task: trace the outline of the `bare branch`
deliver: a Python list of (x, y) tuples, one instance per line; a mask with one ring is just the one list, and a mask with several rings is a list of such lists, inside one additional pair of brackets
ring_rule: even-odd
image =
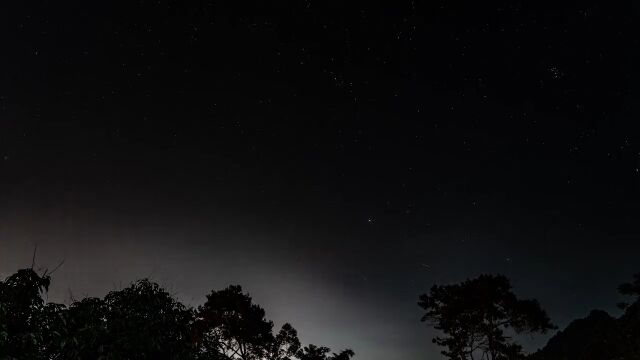
[(33, 252), (32, 259), (31, 270), (33, 270), (35, 263), (37, 248), (37, 244), (35, 244)]

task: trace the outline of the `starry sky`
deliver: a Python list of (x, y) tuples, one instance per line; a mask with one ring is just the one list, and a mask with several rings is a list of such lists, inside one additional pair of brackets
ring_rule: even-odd
[[(184, 301), (197, 306), (210, 290), (240, 283), (278, 324), (290, 320), (304, 341), (355, 349), (357, 359), (389, 360), (441, 359), (415, 302), (431, 285), (455, 282), (487, 272), (508, 275), (520, 296), (537, 298), (559, 327), (597, 307), (616, 312), (616, 286), (640, 270), (637, 255), (640, 250), (640, 143), (638, 71), (640, 5), (630, 1), (565, 1), (556, 3), (511, 1), (393, 1), (383, 5), (369, 1), (213, 1), (131, 1), (6, 2), (0, 5), (0, 275), (31, 265), (32, 250), (37, 246), (37, 266), (52, 267), (64, 259), (48, 297), (59, 302), (87, 295), (98, 296), (140, 277), (151, 277), (176, 293)], [(522, 338), (529, 351), (545, 343), (545, 337)]]

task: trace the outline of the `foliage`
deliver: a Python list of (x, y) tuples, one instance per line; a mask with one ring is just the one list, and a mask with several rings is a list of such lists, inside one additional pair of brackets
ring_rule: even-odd
[(50, 283), (50, 277), (46, 275), (40, 276), (32, 269), (22, 269), (0, 283), (0, 358), (15, 359), (22, 358), (35, 359), (48, 359), (54, 351), (59, 340), (59, 329), (62, 322), (61, 313), (62, 307), (55, 304), (46, 304), (41, 295), (48, 290)]
[(265, 311), (257, 305), (253, 304), (250, 296), (243, 294), (240, 286), (230, 286), (220, 291), (213, 291), (207, 297), (207, 301), (198, 310), (198, 333), (201, 344), (201, 349), (206, 353), (220, 353), (229, 359), (240, 359), (245, 360), (262, 359), (268, 354), (266, 345), (274, 341), (272, 333), (273, 323), (265, 319)]
[(335, 353), (329, 355), (331, 349), (324, 347), (320, 346), (320, 347), (311, 344), (308, 346), (303, 348), (299, 355), (299, 360), (348, 360), (354, 355), (353, 351), (349, 350), (345, 350), (337, 354)]
[(290, 324), (286, 323), (282, 327), (279, 332), (270, 343), (266, 350), (267, 354), (266, 358), (269, 360), (289, 360), (296, 356), (300, 352), (301, 345), (297, 335), (297, 332)]
[[(48, 275), (40, 275), (32, 269), (24, 269), (0, 282), (0, 360), (28, 359), (33, 360), (73, 359), (84, 360), (172, 360), (176, 359), (221, 360), (285, 360), (302, 359), (309, 354), (302, 348), (295, 329), (289, 324), (284, 324), (277, 334), (273, 334), (273, 323), (265, 319), (265, 311), (237, 286), (211, 292), (205, 303), (196, 310), (185, 306), (157, 284), (146, 279), (140, 280), (123, 289), (109, 292), (104, 298), (87, 298), (75, 301), (69, 306), (46, 302), (44, 298), (51, 281)], [(333, 360), (348, 360), (354, 355), (350, 349), (327, 357), (330, 350), (322, 346), (322, 357), (312, 359)]]
[(421, 295), (418, 305), (426, 311), (421, 320), (429, 323), (442, 332), (445, 336), (433, 338), (433, 342), (445, 348), (441, 353), (451, 359), (460, 360), (473, 359), (477, 354), (488, 360), (518, 359), (523, 357), (520, 346), (514, 342), (510, 334), (532, 333), (537, 332), (543, 333), (554, 328), (548, 316), (535, 300), (521, 300), (516, 297), (507, 278), (503, 276), (482, 275), (475, 279), (467, 280), (459, 284), (440, 286), (436, 285), (431, 288), (430, 293)]
[(196, 326), (199, 343), (199, 350), (201, 354), (221, 354), (224, 359), (236, 360), (288, 360), (296, 358), (302, 360), (348, 360), (355, 354), (350, 350), (345, 350), (338, 354), (328, 355), (330, 349), (312, 345), (302, 348), (295, 329), (289, 324), (284, 324), (277, 334), (273, 335), (273, 323), (265, 319), (265, 310), (253, 303), (252, 298), (247, 294), (243, 293), (241, 286), (230, 286), (225, 289), (218, 291), (213, 291), (207, 297), (207, 301), (198, 308)]
[(191, 311), (177, 301), (167, 292), (158, 285), (145, 279), (139, 281), (120, 291), (113, 291), (106, 295), (104, 300), (107, 310), (106, 316), (108, 344), (107, 348), (111, 358), (149, 359), (168, 359), (187, 358), (191, 356), (190, 333), (193, 316)]
[(65, 314), (66, 326), (66, 340), (62, 345), (60, 350), (64, 358), (75, 359), (100, 359), (108, 358), (108, 352), (107, 345), (109, 341), (109, 332), (107, 320), (107, 316), (109, 311), (107, 305), (102, 299), (96, 298), (85, 298), (70, 305)]

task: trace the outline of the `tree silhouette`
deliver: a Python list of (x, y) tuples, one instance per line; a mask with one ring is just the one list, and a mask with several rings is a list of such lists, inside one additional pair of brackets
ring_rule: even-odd
[(111, 292), (105, 296), (104, 301), (108, 310), (106, 318), (110, 351), (113, 358), (122, 358), (126, 357), (130, 359), (169, 359), (186, 358), (192, 355), (192, 348), (190, 344), (191, 332), (191, 326), (193, 318), (192, 311), (177, 301), (166, 291), (157, 284), (145, 279), (136, 282), (123, 290)]
[(215, 291), (208, 295), (205, 304), (199, 307), (197, 315), (197, 326), (201, 343), (201, 350), (207, 353), (219, 353), (230, 359), (252, 360), (267, 357), (268, 345), (273, 343), (273, 337), (272, 333), (273, 323), (265, 319), (265, 310), (253, 303), (250, 296), (243, 293), (240, 286), (230, 286), (223, 290)]
[(110, 340), (110, 331), (108, 322), (109, 309), (106, 303), (102, 299), (96, 298), (86, 298), (79, 301), (75, 301), (70, 305), (65, 314), (66, 332), (66, 337), (68, 340), (63, 343), (61, 349), (64, 358), (84, 360), (93, 359), (107, 358), (110, 350), (109, 344)]
[(198, 347), (202, 357), (207, 359), (222, 355), (222, 359), (236, 360), (289, 360), (295, 358), (302, 360), (348, 360), (354, 354), (350, 349), (329, 356), (330, 349), (325, 347), (317, 347), (312, 345), (302, 348), (295, 329), (288, 323), (283, 325), (277, 335), (273, 335), (273, 323), (265, 319), (265, 311), (260, 306), (253, 304), (252, 299), (248, 294), (243, 293), (241, 286), (230, 286), (225, 289), (218, 291), (212, 291), (207, 297), (207, 301), (198, 308), (196, 324), (198, 343)]
[(300, 350), (301, 346), (300, 342), (298, 338), (297, 332), (290, 324), (286, 323), (282, 327), (279, 332), (266, 348), (266, 359), (271, 360), (289, 360), (296, 356)]
[(353, 351), (349, 350), (345, 350), (337, 354), (335, 353), (329, 355), (331, 350), (329, 348), (310, 344), (301, 350), (298, 356), (300, 360), (348, 360), (354, 355)]
[(47, 274), (40, 276), (32, 268), (20, 270), (0, 283), (0, 358), (49, 359), (58, 347), (60, 339), (59, 330), (62, 324), (61, 312), (63, 308), (60, 304), (46, 304), (41, 295), (48, 290), (51, 279)]
[(507, 278), (500, 275), (482, 275), (477, 278), (465, 281), (459, 284), (440, 286), (436, 285), (432, 287), (429, 294), (424, 294), (420, 296), (418, 305), (426, 311), (421, 321), (428, 322), (443, 333), (445, 337), (434, 337), (433, 342), (446, 348), (442, 354), (453, 360), (462, 360), (473, 359), (477, 356), (489, 360), (521, 359), (523, 356), (521, 347), (514, 342), (511, 335), (524, 333), (545, 332), (554, 328), (548, 316), (535, 300), (521, 300), (516, 297)]
[[(0, 282), (0, 360), (52, 360), (56, 359), (99, 360), (285, 360), (301, 359), (349, 360), (354, 353), (350, 350), (330, 355), (327, 347), (318, 348), (312, 345), (302, 348), (295, 329), (289, 324), (284, 324), (277, 334), (273, 334), (273, 323), (265, 318), (265, 310), (253, 303), (250, 296), (243, 293), (240, 286), (233, 286), (211, 293), (197, 311), (182, 304), (159, 285), (146, 279), (140, 280), (123, 289), (109, 292), (104, 298), (87, 298), (74, 302), (69, 306), (46, 302), (43, 297), (50, 284), (50, 275), (38, 275), (33, 269), (24, 269)], [(320, 357), (308, 357), (316, 354), (315, 349), (322, 349)]]
[(177, 301), (168, 293), (158, 285), (147, 280), (140, 280), (121, 290), (109, 292), (104, 299), (88, 298), (75, 302), (63, 313), (64, 325), (58, 332), (63, 334), (65, 340), (60, 343), (59, 352), (66, 359), (180, 359), (193, 358), (195, 350), (191, 342), (191, 328), (193, 321), (192, 311)]

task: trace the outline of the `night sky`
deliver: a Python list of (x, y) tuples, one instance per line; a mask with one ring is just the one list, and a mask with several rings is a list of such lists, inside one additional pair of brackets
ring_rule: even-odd
[[(392, 1), (383, 6), (371, 1), (137, 1), (5, 1), (0, 7), (0, 270), (2, 277), (30, 264), (36, 244), (38, 267), (53, 267), (64, 258), (65, 264), (55, 273), (49, 298), (60, 302), (87, 295), (100, 296), (137, 278), (152, 277), (190, 304), (199, 305), (210, 290), (240, 283), (278, 324), (290, 320), (304, 340), (337, 348), (352, 347), (361, 360), (440, 359), (431, 328), (421, 323), (417, 297), (434, 285), (455, 282), (487, 272), (508, 275), (518, 296), (537, 298), (559, 327), (597, 307), (616, 312), (616, 286), (640, 270), (640, 153), (639, 4), (631, 1), (564, 1), (556, 3), (511, 1)], [(523, 338), (529, 351), (543, 344), (546, 337)]]

